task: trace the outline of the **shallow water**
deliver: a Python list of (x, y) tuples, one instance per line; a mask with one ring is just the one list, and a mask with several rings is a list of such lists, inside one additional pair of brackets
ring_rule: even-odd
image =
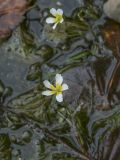
[[(11, 37), (0, 45), (0, 51), (0, 120), (0, 160), (19, 160), (20, 157), (23, 160), (120, 160), (120, 153), (119, 155), (120, 143), (119, 139), (120, 133), (120, 76), (119, 46), (120, 42), (119, 37), (120, 25), (107, 19), (102, 10), (104, 0), (90, 0), (86, 1), (82, 0), (60, 0), (59, 2), (54, 0), (37, 0), (26, 14), (24, 20), (14, 31)], [(68, 84), (69, 90), (64, 92), (64, 100), (62, 104), (55, 101), (55, 96), (45, 97), (40, 94), (46, 89), (43, 85), (43, 80), (47, 79), (54, 83), (55, 73), (61, 73), (64, 79), (64, 82)], [(64, 11), (64, 23), (60, 25), (53, 31), (52, 27), (44, 22), (49, 15), (49, 9), (53, 7), (56, 8), (62, 8)], [(114, 35), (112, 34), (114, 30)]]

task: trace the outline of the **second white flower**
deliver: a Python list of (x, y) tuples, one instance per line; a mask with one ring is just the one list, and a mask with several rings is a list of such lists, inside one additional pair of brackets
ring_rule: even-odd
[(54, 24), (53, 27), (54, 30), (58, 24), (63, 22), (64, 21), (63, 16), (63, 10), (62, 9), (58, 9), (56, 10), (55, 8), (51, 8), (53, 9), (50, 9), (50, 13), (54, 16), (53, 17), (49, 17), (46, 19), (46, 23), (50, 24)]

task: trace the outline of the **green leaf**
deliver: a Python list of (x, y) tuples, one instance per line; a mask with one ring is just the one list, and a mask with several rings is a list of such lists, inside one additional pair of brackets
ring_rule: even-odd
[(0, 134), (0, 160), (11, 160), (11, 154), (10, 141), (8, 135), (4, 134)]

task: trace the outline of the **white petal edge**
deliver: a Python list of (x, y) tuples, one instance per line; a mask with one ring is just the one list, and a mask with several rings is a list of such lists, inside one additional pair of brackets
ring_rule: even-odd
[(51, 17), (49, 17), (46, 19), (46, 23), (51, 24), (55, 23), (55, 18)]
[(57, 84), (61, 85), (63, 81), (63, 76), (62, 78), (61, 74), (56, 74), (55, 78), (56, 82), (56, 84)]
[(67, 84), (63, 84), (62, 87), (62, 91), (68, 90), (69, 88)]
[(57, 9), (57, 14), (63, 15), (63, 10), (61, 9)]
[(62, 18), (60, 22), (61, 23), (63, 23), (64, 19)]
[(50, 12), (54, 17), (57, 13), (57, 10), (55, 8), (52, 8), (51, 7)]
[(62, 102), (63, 100), (63, 95), (62, 94), (58, 94), (57, 96), (56, 94), (56, 99), (58, 102)]
[(58, 23), (55, 23), (53, 26), (54, 31), (55, 30), (57, 26)]
[(45, 91), (44, 92), (43, 90), (42, 95), (49, 96), (53, 95), (52, 91), (47, 90)]
[(48, 80), (44, 80), (46, 81), (43, 81), (44, 86), (47, 88), (51, 89), (51, 85), (52, 85)]

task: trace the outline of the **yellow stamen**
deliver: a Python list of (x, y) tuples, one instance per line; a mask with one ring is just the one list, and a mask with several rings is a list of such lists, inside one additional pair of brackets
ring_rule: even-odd
[(50, 87), (51, 90), (55, 91), (56, 90), (56, 86), (55, 88), (52, 84)]
[(52, 87), (50, 87), (52, 91), (51, 90), (52, 93), (57, 95), (62, 93), (62, 86), (60, 84), (56, 84), (56, 87), (52, 85), (50, 86)]
[(55, 17), (55, 23), (60, 23), (62, 19), (62, 15), (60, 14), (56, 14)]

